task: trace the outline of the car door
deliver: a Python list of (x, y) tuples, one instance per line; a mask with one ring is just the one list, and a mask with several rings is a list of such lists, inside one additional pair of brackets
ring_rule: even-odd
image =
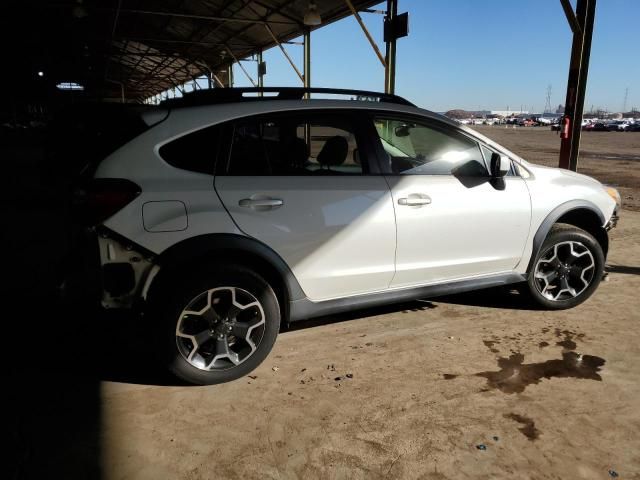
[(264, 115), (237, 121), (229, 127), (229, 149), (217, 163), (215, 188), (234, 221), (244, 233), (263, 242), (277, 252), (289, 266), (308, 297), (316, 301), (387, 289), (394, 275), (395, 235), (395, 217), (390, 191), (383, 175), (374, 173), (370, 162), (376, 154), (368, 150), (355, 117), (339, 111), (303, 111)]
[(490, 153), (486, 146), (481, 146), (474, 138), (455, 128), (434, 120), (396, 117), (381, 115), (374, 118), (377, 135), (376, 143), (391, 191), (396, 215), (397, 233), (396, 271), (391, 287), (401, 287), (444, 282), (512, 271), (520, 261), (529, 232), (531, 214), (530, 197), (524, 180), (512, 172), (502, 179), (491, 179), (482, 152)]

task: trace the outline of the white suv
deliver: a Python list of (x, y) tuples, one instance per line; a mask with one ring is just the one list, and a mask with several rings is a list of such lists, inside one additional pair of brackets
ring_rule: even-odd
[[(254, 89), (223, 89), (197, 92), (150, 110), (142, 116), (148, 129), (100, 162), (84, 192), (85, 209), (98, 239), (102, 277), (102, 305), (111, 308), (141, 308), (157, 326), (168, 367), (183, 380), (201, 384), (224, 382), (247, 374), (264, 360), (274, 343), (281, 324), (346, 310), (522, 282), (542, 306), (553, 309), (571, 308), (589, 298), (601, 280), (608, 246), (607, 230), (616, 224), (620, 198), (617, 191), (581, 174), (533, 165), (476, 132), (439, 115), (417, 108), (399, 97), (362, 91), (282, 89), (262, 89), (279, 95), (258, 98)], [(309, 93), (362, 95), (379, 101), (303, 99)]]

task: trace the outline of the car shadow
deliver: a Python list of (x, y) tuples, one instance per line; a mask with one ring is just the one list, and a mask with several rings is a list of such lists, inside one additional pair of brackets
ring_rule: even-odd
[(526, 292), (526, 287), (522, 287), (518, 285), (503, 286), (490, 288), (463, 293), (434, 298), (430, 299), (435, 302), (453, 304), (473, 306), (505, 309), (539, 311), (544, 309), (533, 300)]
[(629, 266), (615, 265), (607, 265), (605, 269), (607, 273), (616, 273), (634, 275), (640, 275), (640, 267)]
[(294, 331), (353, 320), (366, 319), (375, 316), (393, 313), (407, 313), (424, 311), (436, 309), (440, 303), (518, 310), (527, 310), (536, 311), (544, 309), (536, 304), (525, 292), (521, 291), (519, 286), (509, 285), (484, 289), (463, 293), (388, 305), (353, 311), (294, 322), (287, 327), (283, 326), (282, 331)]
[(369, 308), (365, 309), (353, 310), (346, 312), (293, 322), (288, 325), (282, 325), (281, 332), (293, 331), (344, 322), (354, 320), (364, 320), (374, 316), (383, 315), (393, 313), (406, 313), (417, 312), (435, 309), (437, 306), (430, 301), (426, 300), (415, 300), (417, 301), (406, 302)]

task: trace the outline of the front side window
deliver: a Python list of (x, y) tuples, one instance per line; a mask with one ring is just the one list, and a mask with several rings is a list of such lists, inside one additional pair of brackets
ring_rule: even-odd
[[(497, 152), (484, 145), (481, 146), (482, 153), (483, 153), (486, 165), (491, 165), (492, 154), (497, 153)], [(514, 176), (516, 171), (513, 166), (513, 162), (511, 168), (508, 172), (506, 176)]]
[(478, 145), (475, 141), (458, 132), (437, 128), (412, 121), (394, 119), (376, 118), (375, 125), (381, 144), (388, 158), (392, 172), (398, 174), (431, 175), (487, 176), (488, 172)]
[(289, 116), (275, 115), (271, 117), (264, 117), (246, 120), (235, 124), (226, 171), (226, 175), (251, 176), (308, 175), (355, 175), (366, 173), (359, 159), (358, 148), (355, 131), (349, 119), (328, 116), (298, 115)]

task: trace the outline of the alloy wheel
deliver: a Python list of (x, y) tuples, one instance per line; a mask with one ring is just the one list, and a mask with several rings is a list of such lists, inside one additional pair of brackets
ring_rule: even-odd
[(183, 358), (194, 367), (207, 371), (217, 371), (230, 369), (246, 361), (257, 349), (264, 335), (265, 327), (265, 315), (263, 307), (256, 297), (246, 290), (236, 287), (225, 286), (207, 290), (198, 295), (189, 302), (178, 318), (175, 335), (178, 349)]
[(545, 251), (536, 264), (534, 275), (536, 287), (543, 296), (552, 301), (562, 301), (577, 297), (587, 289), (592, 282), (595, 271), (595, 259), (589, 248), (579, 241), (566, 241), (555, 244)]

